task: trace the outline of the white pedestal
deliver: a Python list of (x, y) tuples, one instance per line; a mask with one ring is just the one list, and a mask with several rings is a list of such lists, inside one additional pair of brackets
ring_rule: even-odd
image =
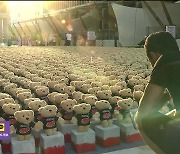
[(48, 136), (47, 135), (43, 133), (40, 135), (40, 139), (41, 149), (42, 154), (64, 154), (65, 152), (64, 139), (64, 135), (60, 132), (59, 131), (56, 135)]
[(141, 140), (143, 139), (141, 137), (138, 130), (134, 128), (133, 124), (131, 123), (125, 123), (121, 122), (120, 121), (119, 126), (121, 129), (121, 131), (120, 132), (122, 141), (129, 143)]
[(65, 125), (60, 125), (58, 129), (64, 134), (64, 139), (66, 143), (69, 142), (71, 142), (71, 131), (76, 129), (77, 125), (75, 124), (63, 124)]
[(22, 153), (29, 154), (35, 154), (35, 143), (34, 138), (32, 138), (28, 140), (18, 141), (16, 137), (12, 137), (11, 139), (12, 147), (12, 154), (18, 154)]
[(84, 152), (94, 151), (96, 149), (95, 138), (95, 132), (92, 130), (90, 129), (86, 132), (77, 132), (77, 130), (72, 130), (71, 134), (71, 138), (72, 142), (71, 143), (72, 147), (77, 153)]
[(38, 132), (34, 130), (32, 130), (32, 134), (34, 138), (35, 142), (36, 153), (40, 153), (40, 136), (43, 132), (43, 130), (42, 130)]
[(96, 143), (101, 146), (104, 147), (109, 147), (114, 146), (120, 144), (120, 128), (118, 126), (114, 125), (110, 126), (112, 127), (107, 127), (105, 128), (100, 125), (99, 125), (95, 127), (96, 139)]

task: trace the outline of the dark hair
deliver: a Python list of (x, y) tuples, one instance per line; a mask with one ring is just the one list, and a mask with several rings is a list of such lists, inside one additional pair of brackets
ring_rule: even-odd
[(149, 54), (151, 52), (157, 52), (163, 55), (166, 52), (175, 52), (179, 51), (179, 48), (177, 43), (174, 37), (168, 32), (161, 31), (163, 32), (157, 32), (149, 35), (146, 39), (144, 47), (146, 50), (147, 54)]

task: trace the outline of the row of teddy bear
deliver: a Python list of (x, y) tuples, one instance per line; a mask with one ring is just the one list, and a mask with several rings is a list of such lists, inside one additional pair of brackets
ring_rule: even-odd
[[(44, 129), (47, 135), (51, 135), (56, 133), (56, 122), (65, 123), (78, 123), (78, 131), (85, 131), (89, 126), (90, 120), (94, 120), (99, 117), (104, 127), (112, 125), (112, 118), (121, 116), (123, 119), (128, 121), (127, 111), (133, 107), (137, 107), (139, 100), (143, 94), (143, 90), (149, 79), (150, 70), (133, 70), (128, 67), (122, 66), (120, 72), (116, 71), (113, 65), (103, 65), (101, 62), (97, 61), (91, 65), (93, 63), (88, 64), (93, 67), (101, 64), (103, 66), (103, 70), (98, 70), (96, 73), (92, 71), (91, 67), (82, 68), (79, 64), (79, 69), (72, 70), (72, 64), (67, 61), (63, 61), (60, 55), (56, 53), (54, 58), (58, 57), (59, 59), (49, 61), (49, 59), (53, 54), (46, 55), (47, 53), (41, 54), (45, 56), (35, 57), (30, 51), (29, 56), (31, 59), (20, 53), (14, 55), (12, 52), (12, 59), (8, 56), (2, 57), (2, 61), (0, 63), (0, 89), (2, 93), (0, 95), (0, 103), (1, 117), (5, 119), (9, 119), (13, 122), (17, 120), (19, 122), (13, 125), (16, 129), (16, 133), (19, 137), (19, 140), (28, 138), (30, 134), (29, 126), (35, 126), (32, 122), (33, 116), (36, 123), (35, 128), (37, 130)], [(19, 62), (18, 56), (24, 59)], [(29, 124), (25, 128), (25, 124)], [(32, 62), (32, 57), (35, 60)], [(75, 62), (76, 58), (75, 57), (73, 62)]]

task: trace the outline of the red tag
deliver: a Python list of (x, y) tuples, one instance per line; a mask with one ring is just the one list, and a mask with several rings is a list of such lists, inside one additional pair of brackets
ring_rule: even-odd
[(72, 113), (68, 113), (64, 115), (64, 119), (72, 119), (72, 115), (73, 117)]
[(16, 123), (16, 119), (11, 119), (10, 122), (11, 125)]
[(41, 115), (38, 115), (37, 119), (40, 120), (44, 117), (40, 114)]
[(108, 118), (112, 115), (109, 113), (105, 113), (103, 116), (103, 118), (107, 119)]
[(83, 118), (81, 121), (82, 124), (87, 124), (89, 122), (89, 118)]
[(48, 127), (53, 127), (55, 124), (55, 122), (53, 121), (49, 122), (45, 125)]
[(29, 130), (29, 128), (21, 128), (19, 132), (22, 133), (27, 133)]
[(99, 111), (97, 109), (93, 109), (92, 112), (92, 114), (94, 114)]

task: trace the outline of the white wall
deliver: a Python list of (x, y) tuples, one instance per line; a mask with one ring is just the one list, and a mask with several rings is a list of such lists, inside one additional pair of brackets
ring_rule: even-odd
[(116, 18), (117, 20), (119, 36), (119, 40), (123, 47), (124, 46), (134, 46), (138, 43), (145, 37), (146, 33), (145, 25), (145, 21), (143, 9), (138, 8), (128, 7), (112, 3), (112, 7), (115, 13)]

